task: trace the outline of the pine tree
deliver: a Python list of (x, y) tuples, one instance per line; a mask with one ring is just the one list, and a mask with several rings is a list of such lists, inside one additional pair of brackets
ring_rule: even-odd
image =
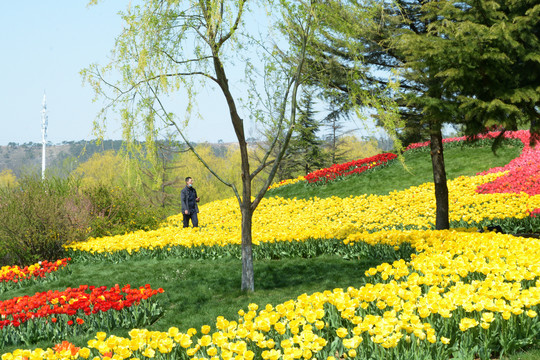
[(468, 135), (475, 135), (486, 130), (491, 125), (495, 124), (504, 129), (514, 130), (524, 124), (530, 124), (533, 135), (540, 132), (540, 28), (540, 3), (536, 0), (447, 0), (430, 2), (423, 7), (428, 17), (435, 19), (430, 25), (428, 35), (410, 49), (410, 54), (421, 61), (430, 63), (436, 76), (444, 80), (445, 96), (458, 104), (465, 121), (465, 130)]
[[(391, 95), (397, 103), (400, 117), (409, 131), (403, 131), (403, 126), (394, 122), (396, 129), (386, 126), (387, 130), (402, 131), (401, 137), (409, 141), (430, 140), (437, 207), (436, 229), (444, 229), (449, 227), (448, 203), (448, 193), (442, 143), (442, 125), (457, 120), (456, 105), (446, 101), (443, 89), (443, 80), (437, 77), (430, 64), (414, 61), (407, 52), (416, 38), (422, 38), (427, 32), (432, 19), (426, 16), (426, 11), (423, 6), (427, 2), (422, 0), (401, 0), (385, 2), (375, 1), (333, 0), (325, 2), (327, 8), (324, 25), (325, 31), (320, 32), (317, 45), (311, 53), (309, 68), (313, 84), (325, 89), (329, 98), (334, 97), (336, 102), (345, 94), (350, 107), (356, 106), (373, 107), (373, 98), (378, 99), (384, 105)], [(410, 34), (411, 38), (405, 38), (403, 34)], [(357, 96), (366, 93), (371, 96)], [(399, 87), (395, 88), (397, 78)]]
[(343, 136), (347, 134), (347, 133), (344, 129), (343, 119), (349, 119), (349, 111), (342, 106), (340, 108), (334, 104), (330, 105), (330, 110), (324, 121), (327, 132), (325, 138), (325, 143), (327, 155), (326, 162), (326, 166), (329, 166), (340, 163), (344, 161), (345, 155), (341, 148)]
[(314, 118), (317, 112), (313, 109), (314, 103), (312, 93), (308, 91), (304, 93), (299, 105), (299, 113), (297, 123), (295, 127), (295, 134), (291, 140), (290, 148), (289, 152), (294, 169), (299, 172), (306, 175), (313, 171), (324, 167), (325, 159), (325, 155), (322, 146), (322, 141), (317, 137), (320, 129), (320, 123)]

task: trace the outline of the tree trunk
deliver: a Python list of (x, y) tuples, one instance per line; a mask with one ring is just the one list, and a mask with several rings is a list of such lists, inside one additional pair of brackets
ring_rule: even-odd
[(449, 212), (448, 191), (443, 152), (442, 133), (440, 124), (432, 124), (430, 132), (431, 148), (431, 155), (433, 172), (435, 189), (436, 207), (436, 230), (449, 229)]
[(242, 219), (241, 220), (241, 238), (242, 260), (242, 271), (241, 290), (252, 292), (254, 291), (254, 275), (252, 249), (252, 218), (254, 210), (251, 201), (251, 180), (248, 153), (247, 144), (245, 140), (239, 138), (240, 149), (242, 165), (242, 183), (243, 187), (242, 192), (242, 199), (240, 205)]
[(241, 223), (241, 233), (242, 265), (242, 269), (241, 290), (253, 292), (254, 290), (254, 274), (252, 250), (252, 216), (253, 214), (250, 205), (245, 206), (245, 200), (241, 209), (242, 216)]
[(241, 159), (242, 195), (241, 201), (239, 198), (242, 219), (241, 220), (241, 237), (242, 259), (242, 271), (241, 290), (254, 292), (254, 277), (252, 247), (252, 221), (253, 209), (251, 203), (251, 180), (248, 149), (244, 131), (243, 121), (238, 113), (235, 102), (228, 85), (228, 80), (223, 65), (220, 60), (218, 47), (214, 45), (213, 52), (214, 67), (218, 83), (226, 99), (230, 114), (231, 121), (238, 140)]

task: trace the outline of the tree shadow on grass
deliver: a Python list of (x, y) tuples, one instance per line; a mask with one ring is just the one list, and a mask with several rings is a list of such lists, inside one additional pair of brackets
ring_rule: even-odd
[(352, 261), (346, 260), (336, 257), (320, 257), (312, 259), (296, 259), (285, 262), (281, 261), (268, 261), (255, 263), (255, 289), (268, 290), (281, 288), (296, 287), (317, 288), (327, 286), (331, 287), (326, 290), (331, 290), (337, 287), (360, 286), (366, 283), (365, 276), (365, 271), (382, 262), (363, 260), (365, 261)]

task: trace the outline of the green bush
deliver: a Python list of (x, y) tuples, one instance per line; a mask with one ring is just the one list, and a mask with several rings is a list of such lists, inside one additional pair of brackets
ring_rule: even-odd
[(46, 180), (42, 181), (35, 177), (24, 177), (19, 180), (19, 186), (0, 189), (0, 243), (2, 249), (0, 263), (5, 264), (17, 264), (24, 265), (36, 262), (40, 260), (54, 260), (62, 257), (63, 251), (62, 245), (69, 240), (84, 238), (84, 232), (74, 226), (71, 218), (65, 207), (65, 201), (74, 195), (73, 190), (77, 188), (71, 179), (59, 180), (61, 179)]
[(44, 180), (30, 176), (23, 176), (16, 187), (0, 188), (0, 265), (27, 265), (42, 260), (55, 260), (65, 256), (63, 246), (64, 244), (83, 240), (89, 237), (120, 234), (141, 229), (149, 230), (157, 227), (161, 221), (162, 210), (151, 206), (130, 189), (100, 185), (81, 191), (78, 181), (71, 178), (64, 179), (54, 178)]
[(133, 190), (128, 188), (112, 187), (101, 184), (84, 190), (84, 195), (90, 201), (91, 205), (90, 213), (91, 219), (88, 230), (88, 237), (97, 237), (122, 234), (133, 231), (140, 230), (148, 230), (157, 228), (161, 221), (163, 213), (161, 209), (153, 207), (143, 199)]

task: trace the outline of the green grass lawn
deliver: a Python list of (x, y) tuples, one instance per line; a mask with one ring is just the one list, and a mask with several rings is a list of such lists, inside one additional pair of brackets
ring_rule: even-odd
[[(394, 190), (402, 190), (428, 182), (433, 182), (432, 166), (429, 150), (404, 152), (404, 164), (396, 159), (387, 166), (373, 169), (369, 174), (365, 173), (351, 176), (323, 185), (313, 185), (302, 182), (277, 188), (267, 192), (267, 197), (278, 196), (289, 198), (307, 199), (316, 196), (322, 198), (333, 196), (344, 197), (352, 195), (367, 194), (384, 195)], [(495, 156), (490, 147), (455, 146), (446, 148), (444, 152), (447, 178), (451, 179), (461, 176), (470, 176), (494, 167), (504, 166), (521, 153), (522, 147), (511, 145), (499, 149)]]
[[(508, 360), (539, 360), (540, 358), (540, 350), (536, 349), (537, 350), (530, 350), (522, 352), (508, 356), (503, 357), (503, 359)], [(540, 344), (538, 344), (538, 347), (540, 347)]]

